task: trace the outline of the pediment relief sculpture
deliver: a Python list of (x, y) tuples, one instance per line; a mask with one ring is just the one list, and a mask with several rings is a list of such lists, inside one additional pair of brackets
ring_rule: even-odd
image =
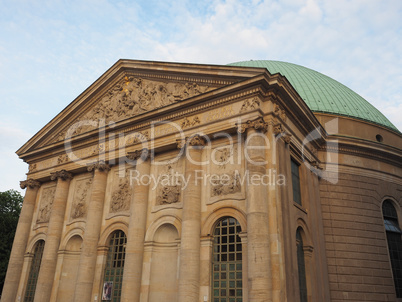
[(49, 188), (45, 188), (42, 193), (40, 206), (37, 219), (37, 223), (45, 223), (49, 222), (49, 221), (51, 210), (53, 204), (56, 188), (57, 187), (51, 187)]
[(154, 81), (132, 76), (127, 76), (101, 96), (96, 104), (90, 111), (79, 117), (71, 127), (62, 131), (55, 136), (54, 141), (60, 141), (79, 134), (84, 133), (99, 127), (98, 122), (101, 121), (106, 124), (112, 122), (116, 122), (156, 109), (169, 105), (206, 92), (209, 90), (209, 86), (202, 86), (195, 83), (168, 83), (160, 81)]

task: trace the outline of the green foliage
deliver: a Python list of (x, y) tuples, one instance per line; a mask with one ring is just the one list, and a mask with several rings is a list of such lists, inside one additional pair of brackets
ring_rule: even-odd
[(19, 192), (14, 190), (9, 190), (4, 192), (0, 192), (0, 294), (2, 291), (3, 287), (9, 258), (18, 221), (22, 205), (23, 198)]

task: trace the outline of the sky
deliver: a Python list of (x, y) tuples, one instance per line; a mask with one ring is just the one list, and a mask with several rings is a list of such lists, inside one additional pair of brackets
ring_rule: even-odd
[(181, 0), (164, 1), (74, 0), (63, 1), (55, 0), (0, 0), (0, 191), (14, 189), (21, 192), (18, 181), (26, 179), (28, 167), (14, 152), (18, 149), (98, 78), (119, 59), (125, 59), (212, 64), (226, 64), (239, 61), (264, 59), (290, 62), (310, 68), (332, 77), (355, 91), (376, 107), (402, 132), (402, 0), (267, 0), (263, 1), (251, 0), (207, 0), (203, 1)]

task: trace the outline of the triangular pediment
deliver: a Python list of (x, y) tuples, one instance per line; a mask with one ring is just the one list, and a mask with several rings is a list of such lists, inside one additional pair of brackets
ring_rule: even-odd
[(50, 139), (50, 143), (64, 140), (67, 137), (71, 137), (91, 131), (97, 127), (92, 125), (91, 121), (97, 121), (102, 120), (106, 124), (115, 123), (173, 104), (215, 89), (216, 87), (194, 82), (172, 82), (155, 79), (149, 79), (131, 75), (126, 75), (114, 83), (106, 92), (101, 95), (87, 111), (82, 113), (75, 118), (74, 125), (65, 125), (65, 128)]
[(64, 141), (68, 137), (73, 138), (96, 129), (100, 124), (90, 122), (102, 120), (106, 124), (117, 123), (169, 106), (232, 84), (254, 76), (261, 71), (224, 66), (153, 62), (126, 60), (120, 60), (115, 64), (59, 114), (16, 152), (20, 157), (24, 154)]

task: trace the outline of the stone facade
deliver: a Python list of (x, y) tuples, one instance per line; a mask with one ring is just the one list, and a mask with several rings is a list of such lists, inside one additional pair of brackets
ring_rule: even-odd
[[(381, 207), (384, 200), (391, 200), (402, 222), (402, 135), (395, 131), (359, 120), (311, 111), (284, 77), (256, 68), (166, 63), (120, 60), (61, 113), (16, 152), (29, 164), (29, 173), (20, 186), (27, 189), (17, 230), (1, 301), (108, 301), (110, 296), (117, 301), (245, 301), (397, 301)], [(300, 202), (294, 202), (296, 166), (300, 188)], [(39, 256), (36, 247), (43, 241), (43, 251)], [(376, 141), (376, 135), (382, 135), (383, 142)], [(34, 259), (43, 259), (37, 267)]]

